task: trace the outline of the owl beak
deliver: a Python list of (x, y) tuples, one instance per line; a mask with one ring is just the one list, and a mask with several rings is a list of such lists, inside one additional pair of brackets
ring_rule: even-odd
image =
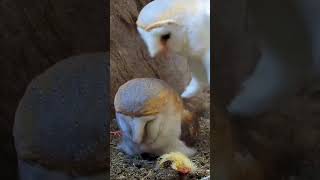
[(162, 45), (161, 46), (160, 53), (166, 56), (168, 52), (168, 48), (166, 43), (164, 42), (160, 44)]
[(149, 52), (151, 57), (153, 58), (157, 56), (161, 56), (160, 55), (163, 57), (169, 57), (167, 56), (169, 51), (168, 50), (168, 46), (167, 48), (166, 44), (162, 44), (161, 42), (161, 46), (160, 44), (158, 51), (152, 54)]
[(155, 58), (155, 57), (163, 52), (165, 48), (161, 43), (160, 45), (159, 45), (156, 47), (152, 47), (148, 48), (149, 54), (151, 58)]
[(135, 120), (134, 121), (132, 127), (133, 131), (131, 132), (133, 132), (132, 137), (133, 142), (137, 144), (141, 144), (143, 139), (144, 131), (145, 122), (142, 121), (138, 119), (137, 119)]

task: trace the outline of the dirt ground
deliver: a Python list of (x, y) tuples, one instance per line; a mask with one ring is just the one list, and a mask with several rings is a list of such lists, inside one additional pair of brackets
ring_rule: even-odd
[[(110, 144), (111, 166), (110, 175), (111, 179), (120, 179), (127, 180), (132, 179), (151, 180), (155, 179), (168, 180), (179, 179), (179, 175), (175, 171), (168, 169), (156, 169), (156, 159), (136, 159), (130, 158), (123, 153), (116, 149), (118, 143), (120, 142), (121, 138), (115, 136), (111, 136)], [(191, 159), (195, 164), (200, 171), (193, 174), (188, 175), (185, 179), (201, 179), (209, 176), (210, 162), (210, 150), (209, 146), (210, 128), (210, 124), (209, 114), (206, 114), (204, 118), (203, 116), (200, 121), (200, 131), (199, 140), (195, 146), (197, 150), (197, 154), (193, 157)], [(115, 120), (111, 123), (110, 130), (113, 131), (118, 130)]]

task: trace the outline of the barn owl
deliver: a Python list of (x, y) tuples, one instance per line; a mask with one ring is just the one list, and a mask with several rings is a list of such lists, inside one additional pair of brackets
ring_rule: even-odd
[(128, 155), (135, 155), (144, 153), (148, 153), (156, 155), (160, 155), (171, 152), (176, 151), (182, 152), (188, 156), (192, 156), (195, 152), (195, 150), (186, 146), (184, 142), (180, 140), (181, 132), (181, 125), (188, 115), (188, 112), (184, 109), (182, 101), (178, 94), (162, 80), (150, 78), (138, 78), (129, 81), (121, 86), (117, 92), (115, 97), (114, 104), (116, 112), (116, 120), (122, 132), (122, 142), (118, 147)]
[(154, 57), (161, 53), (165, 53), (169, 51), (178, 54), (187, 58), (191, 73), (191, 80), (184, 91), (181, 95), (184, 98), (188, 98), (194, 96), (202, 89), (203, 85), (210, 85), (210, 0), (154, 0), (145, 6), (141, 11), (136, 22), (138, 31), (147, 47), (149, 53), (151, 57)]

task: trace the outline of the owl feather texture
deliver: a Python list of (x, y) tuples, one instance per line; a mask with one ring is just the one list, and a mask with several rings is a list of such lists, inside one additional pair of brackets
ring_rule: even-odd
[(150, 56), (154, 57), (160, 54), (165, 54), (169, 52), (180, 55), (186, 58), (191, 72), (191, 80), (181, 95), (184, 98), (189, 98), (199, 93), (203, 89), (204, 85), (210, 85), (210, 0), (154, 0), (148, 4), (141, 10), (136, 23), (138, 32), (146, 45)]

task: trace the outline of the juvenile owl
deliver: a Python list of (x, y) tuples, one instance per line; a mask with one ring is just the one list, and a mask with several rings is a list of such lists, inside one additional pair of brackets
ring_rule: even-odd
[(129, 81), (121, 86), (116, 94), (114, 102), (116, 113), (116, 120), (122, 132), (122, 143), (118, 146), (121, 150), (130, 155), (134, 155), (144, 153), (148, 153), (156, 155), (160, 155), (171, 152), (177, 151), (190, 156), (194, 154), (195, 150), (186, 146), (184, 142), (180, 139), (181, 135), (182, 123), (190, 123), (190, 112), (184, 109), (183, 103), (179, 95), (169, 86), (162, 80), (150, 78), (138, 78)]

